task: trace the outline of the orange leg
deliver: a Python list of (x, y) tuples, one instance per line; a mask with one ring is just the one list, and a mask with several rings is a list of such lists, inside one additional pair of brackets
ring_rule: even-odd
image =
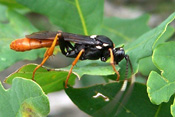
[(77, 56), (73, 62), (70, 70), (69, 71), (67, 78), (65, 82), (65, 88), (67, 88), (68, 81), (70, 76), (72, 72), (73, 67), (75, 66), (83, 52), (84, 52), (84, 49), (82, 49)]
[(110, 62), (113, 68), (113, 69), (117, 75), (117, 79), (116, 80), (118, 81), (120, 77), (120, 75), (118, 71), (116, 69), (114, 63), (114, 56), (111, 48), (109, 48), (110, 54), (111, 59)]
[(60, 35), (61, 37), (61, 33), (58, 33), (55, 37), (53, 42), (50, 48), (47, 49), (44, 55), (43, 61), (40, 63), (42, 64), (40, 64), (34, 69), (32, 77), (32, 80), (34, 80), (35, 73), (37, 70), (38, 69), (46, 62), (49, 57), (53, 55), (53, 52), (56, 45), (57, 41), (59, 38)]

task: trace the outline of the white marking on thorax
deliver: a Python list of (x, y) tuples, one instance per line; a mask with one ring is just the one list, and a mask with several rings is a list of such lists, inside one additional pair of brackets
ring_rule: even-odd
[(94, 38), (93, 39), (97, 37), (97, 35), (91, 35), (90, 38)]
[(110, 44), (104, 43), (103, 46), (106, 47)]
[(100, 46), (96, 46), (97, 49), (102, 49), (102, 47)]
[(120, 50), (123, 50), (123, 48), (120, 48)]

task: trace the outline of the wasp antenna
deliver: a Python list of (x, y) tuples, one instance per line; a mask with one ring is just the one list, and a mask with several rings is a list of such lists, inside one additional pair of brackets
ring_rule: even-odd
[(128, 76), (128, 62), (129, 62), (126, 56), (125, 57), (126, 61), (126, 65), (125, 78), (129, 77)]
[[(125, 55), (125, 60), (127, 61), (126, 68), (126, 74), (125, 74), (127, 78), (128, 72), (128, 63), (129, 63), (132, 75), (131, 77), (130, 84), (126, 91), (125, 92), (123, 99), (122, 99), (117, 111), (114, 116), (118, 116), (118, 115), (121, 111), (124, 105), (126, 105), (127, 102), (131, 94), (133, 89), (134, 89), (135, 75), (133, 75), (133, 68), (130, 60), (128, 55)], [(125, 80), (122, 86), (123, 88), (128, 82), (128, 80)]]
[(125, 78), (127, 78), (128, 74), (128, 63), (129, 63), (132, 75), (133, 73), (133, 68), (130, 60), (128, 55), (125, 55), (125, 59), (127, 63), (126, 62), (126, 67)]

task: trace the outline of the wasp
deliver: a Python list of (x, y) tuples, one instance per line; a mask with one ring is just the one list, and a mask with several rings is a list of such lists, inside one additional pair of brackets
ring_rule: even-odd
[[(101, 61), (106, 62), (109, 57), (110, 59), (110, 63), (113, 69), (117, 75), (117, 81), (119, 80), (120, 76), (119, 72), (116, 70), (115, 65), (119, 63), (124, 58), (127, 62), (126, 67), (127, 65), (126, 69), (128, 69), (128, 62), (130, 65), (132, 71), (132, 65), (130, 61), (129, 56), (127, 55), (122, 47), (119, 47), (115, 48), (113, 43), (108, 37), (101, 35), (95, 35), (87, 36), (83, 35), (75, 34), (59, 31), (44, 31), (42, 32), (36, 32), (29, 35), (26, 35), (25, 38), (19, 39), (17, 39), (11, 42), (10, 47), (12, 49), (16, 51), (27, 51), (40, 48), (47, 47), (47, 49), (44, 55), (43, 61), (34, 69), (33, 73), (32, 80), (34, 80), (35, 73), (39, 67), (40, 68), (44, 64), (49, 57), (53, 55), (53, 53), (55, 46), (59, 46), (62, 53), (64, 55), (67, 57), (75, 58), (69, 71), (65, 82), (65, 88), (67, 88), (69, 78), (72, 72), (73, 67), (75, 66), (79, 59), (80, 60), (87, 60), (85, 59), (94, 60), (101, 59)], [(128, 72), (128, 70), (125, 71)]]

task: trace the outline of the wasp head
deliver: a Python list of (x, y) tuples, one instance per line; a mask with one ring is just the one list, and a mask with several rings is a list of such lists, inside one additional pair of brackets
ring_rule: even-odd
[(131, 62), (128, 55), (126, 54), (125, 53), (124, 49), (121, 47), (117, 47), (119, 48), (113, 48), (114, 60), (114, 61), (117, 65), (121, 60), (125, 58), (126, 62), (126, 67), (125, 78), (127, 78), (128, 74), (128, 63), (129, 63), (131, 71), (132, 75), (133, 74), (133, 70)]
[(123, 48), (121, 47), (117, 47), (119, 48), (113, 48), (114, 60), (117, 65), (124, 57), (125, 59), (125, 52)]

